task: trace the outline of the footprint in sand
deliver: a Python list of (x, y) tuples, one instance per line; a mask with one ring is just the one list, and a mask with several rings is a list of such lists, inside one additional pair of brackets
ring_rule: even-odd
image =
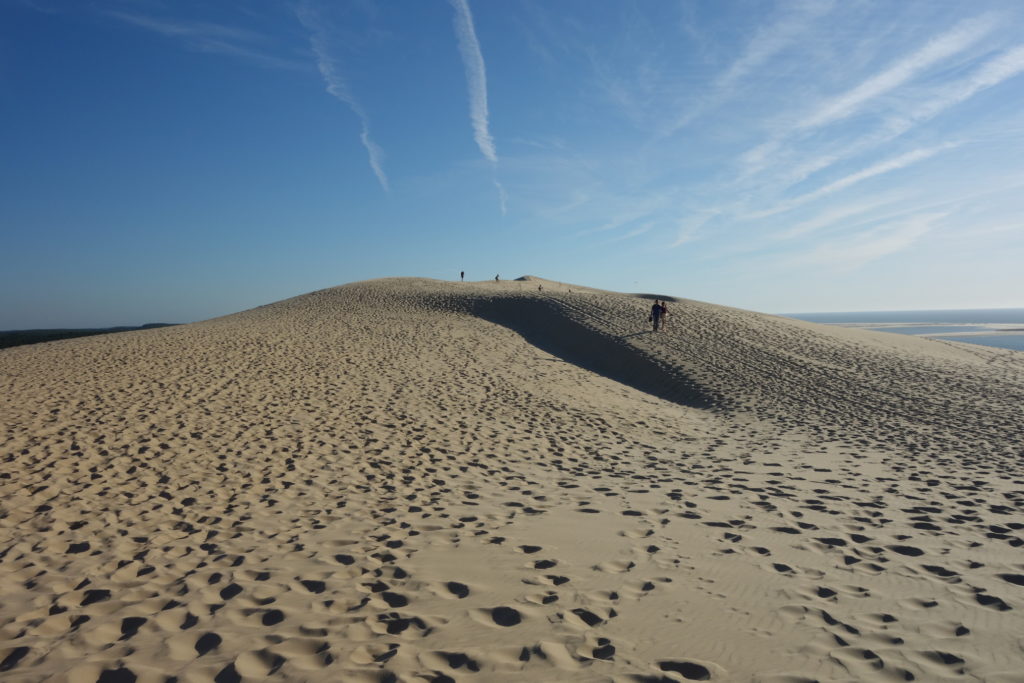
[(468, 614), (474, 621), (488, 626), (509, 628), (519, 625), (523, 619), (523, 613), (518, 609), (506, 606), (501, 606), (492, 608), (482, 608), (470, 610)]
[(687, 680), (703, 681), (712, 679), (712, 669), (707, 665), (691, 661), (684, 661), (671, 660), (667, 661), (660, 661), (656, 664), (661, 671), (675, 673)]

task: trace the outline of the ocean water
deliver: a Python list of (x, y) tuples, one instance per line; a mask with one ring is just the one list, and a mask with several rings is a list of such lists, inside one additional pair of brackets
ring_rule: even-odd
[(909, 325), (878, 325), (867, 323), (860, 324), (840, 324), (844, 326), (850, 326), (902, 334), (917, 335), (927, 334), (931, 335), (967, 332), (989, 332), (994, 328), (978, 325), (929, 325), (925, 324)]
[(892, 323), (957, 324), (1006, 324), (1024, 327), (1024, 308), (1003, 308), (1001, 309), (962, 309), (940, 310), (817, 313), (781, 314), (784, 316), (812, 322), (829, 323)]
[(937, 336), (932, 338), (939, 339), (976, 344), (1020, 351), (1024, 352), (1024, 334), (1015, 334), (1013, 335), (976, 335), (952, 337)]
[[(1024, 308), (1004, 309), (963, 309), (947, 310), (814, 313), (782, 314), (787, 317), (806, 321), (860, 328), (899, 334), (926, 335), (932, 338), (1024, 351)], [(1012, 329), (1013, 333), (997, 334), (993, 333)]]

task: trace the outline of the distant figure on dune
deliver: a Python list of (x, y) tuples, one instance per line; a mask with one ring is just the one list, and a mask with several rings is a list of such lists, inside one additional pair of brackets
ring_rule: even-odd
[(461, 271), (460, 274), (460, 281), (464, 281), (464, 275), (465, 275), (464, 271)]
[(543, 290), (543, 289), (542, 285), (538, 285), (538, 292), (542, 292)]
[(499, 277), (500, 274), (495, 276), (495, 282), (499, 282), (500, 278)]
[(666, 326), (667, 322), (667, 318), (669, 313), (666, 301), (661, 301), (661, 327), (663, 331)]
[(662, 318), (666, 310), (663, 306), (660, 301), (656, 299), (650, 310), (649, 321), (653, 323), (653, 331), (655, 332), (659, 331)]

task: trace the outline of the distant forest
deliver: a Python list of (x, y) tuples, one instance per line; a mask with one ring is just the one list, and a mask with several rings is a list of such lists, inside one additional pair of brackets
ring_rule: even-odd
[(0, 331), (0, 349), (24, 345), (54, 341), (79, 337), (156, 328), (171, 326), (174, 324), (162, 323), (151, 323), (137, 327), (84, 328), (80, 329), (43, 329)]

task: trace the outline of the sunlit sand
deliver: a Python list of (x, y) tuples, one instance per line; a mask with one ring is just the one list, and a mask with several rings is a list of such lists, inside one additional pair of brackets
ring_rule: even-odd
[(201, 323), (1, 350), (3, 443), (0, 494), (0, 674), (8, 681), (244, 681), (266, 678), (301, 681), (718, 681), (1024, 680), (1024, 475), (1021, 471), (1024, 353), (819, 325), (670, 297), (666, 330), (650, 333), (646, 315), (655, 296), (620, 294), (533, 278), (507, 282), (455, 283), (405, 278), (352, 283)]

